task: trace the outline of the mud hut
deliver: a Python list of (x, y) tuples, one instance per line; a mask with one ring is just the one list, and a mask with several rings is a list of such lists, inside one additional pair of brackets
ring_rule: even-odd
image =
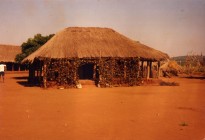
[(8, 45), (2, 45), (1, 43), (0, 48), (0, 61), (1, 63), (5, 63), (7, 66), (7, 71), (16, 71), (25, 70), (25, 66), (21, 64), (15, 62), (15, 58), (17, 54), (21, 53), (21, 48), (20, 46)]
[[(158, 62), (160, 65), (160, 61), (168, 58), (168, 55), (159, 51), (137, 42), (130, 39), (111, 29), (107, 28), (85, 27), (71, 27), (63, 30), (59, 32), (45, 44), (40, 48), (36, 51), (23, 60), (23, 62), (29, 61), (32, 64), (30, 68), (29, 81), (33, 83), (35, 82), (39, 83), (45, 87), (56, 85), (62, 85), (68, 87), (74, 87), (79, 84), (79, 79), (89, 79), (95, 81), (96, 85), (103, 87), (112, 86), (129, 86), (138, 85), (139, 79), (144, 77), (149, 78), (152, 70), (152, 62)], [(146, 73), (144, 68), (145, 64), (146, 61)]]

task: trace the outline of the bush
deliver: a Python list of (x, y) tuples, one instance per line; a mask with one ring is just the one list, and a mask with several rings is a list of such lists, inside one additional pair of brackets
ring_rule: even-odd
[(40, 34), (38, 34), (33, 37), (35, 38), (29, 38), (26, 43), (25, 41), (21, 46), (22, 49), (22, 53), (16, 55), (15, 61), (19, 63), (25, 58), (29, 55), (35, 51), (43, 45), (55, 35), (53, 34), (47, 36), (43, 36)]

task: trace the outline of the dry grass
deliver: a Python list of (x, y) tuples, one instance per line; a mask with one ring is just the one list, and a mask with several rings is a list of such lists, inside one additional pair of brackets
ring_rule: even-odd
[(82, 27), (70, 27), (72, 28), (67, 28), (57, 33), (55, 36), (39, 49), (24, 60), (28, 60), (33, 61), (35, 57), (61, 58), (70, 58), (75, 57), (79, 58), (90, 57), (140, 57), (145, 59), (158, 60), (165, 59), (169, 58), (167, 54), (161, 52), (140, 43), (132, 40), (120, 34), (113, 30), (108, 28)]

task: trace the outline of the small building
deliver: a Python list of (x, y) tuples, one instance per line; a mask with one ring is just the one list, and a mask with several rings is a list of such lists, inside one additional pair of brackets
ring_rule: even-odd
[[(87, 27), (71, 27), (63, 30), (59, 32), (53, 37), (45, 44), (36, 51), (23, 60), (23, 62), (31, 62), (29, 73), (29, 81), (32, 83), (37, 83), (45, 87), (53, 86), (55, 85), (69, 87), (74, 87), (79, 84), (81, 79), (89, 79), (95, 81), (96, 85), (101, 87), (114, 86), (131, 86), (138, 85), (141, 78), (148, 78), (152, 76), (152, 63), (155, 62), (160, 66), (160, 61), (164, 60), (170, 57), (164, 53), (132, 40), (111, 29), (107, 28)], [(159, 66), (155, 69), (158, 72)]]
[(21, 53), (21, 48), (20, 46), (8, 45), (1, 45), (0, 43), (0, 62), (1, 62), (5, 63), (7, 67), (7, 71), (16, 71), (25, 70), (26, 68), (26, 66), (15, 62), (15, 58), (17, 54)]

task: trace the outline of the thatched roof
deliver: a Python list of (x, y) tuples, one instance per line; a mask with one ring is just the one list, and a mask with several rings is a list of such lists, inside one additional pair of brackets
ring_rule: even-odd
[(24, 61), (28, 60), (33, 61), (35, 57), (61, 58), (70, 58), (75, 57), (79, 58), (98, 57), (138, 57), (146, 59), (157, 60), (165, 59), (169, 58), (167, 54), (161, 52), (140, 43), (132, 40), (126, 37), (111, 29), (107, 28), (85, 27), (71, 27), (63, 30), (59, 32), (45, 44), (36, 51), (26, 58), (25, 57)]
[(15, 58), (17, 54), (21, 53), (21, 48), (20, 46), (8, 45), (0, 45), (0, 62), (3, 62), (1, 61), (6, 62), (15, 62)]

